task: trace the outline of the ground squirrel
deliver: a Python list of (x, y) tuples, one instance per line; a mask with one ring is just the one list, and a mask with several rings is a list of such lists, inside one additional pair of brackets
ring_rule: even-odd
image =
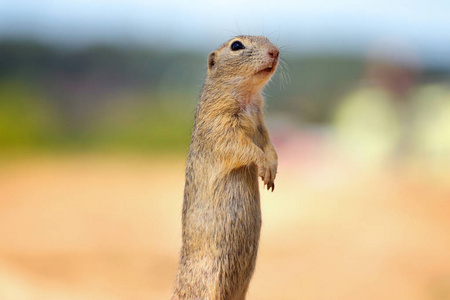
[(186, 177), (182, 215), (182, 246), (178, 271), (176, 278), (173, 299), (214, 299), (233, 300), (244, 299), (255, 266), (261, 227), (261, 214), (258, 175), (262, 178), (267, 189), (274, 189), (274, 181), (277, 170), (277, 155), (265, 125), (261, 90), (274, 73), (278, 63), (279, 49), (266, 38), (261, 36), (237, 36), (224, 44), (215, 51), (209, 54), (207, 62), (208, 70), (195, 115), (195, 119), (185, 172)]

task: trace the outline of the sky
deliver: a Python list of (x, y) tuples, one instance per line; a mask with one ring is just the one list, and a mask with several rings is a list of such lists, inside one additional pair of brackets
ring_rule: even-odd
[(80, 47), (95, 43), (129, 44), (131, 43), (149, 45), (163, 49), (199, 50), (207, 53), (235, 35), (242, 34), (266, 35), (277, 44), (294, 53), (324, 52), (329, 53), (362, 53), (375, 45), (385, 44), (393, 49), (399, 44), (413, 52), (431, 64), (450, 64), (450, 0), (382, 0), (370, 1), (336, 0), (292, 1), (281, 0), (275, 1), (213, 1), (199, 0), (182, 1), (162, 0), (158, 1), (116, 0), (104, 1), (70, 0), (60, 1), (38, 0), (0, 0), (0, 38), (28, 37), (60, 45)]

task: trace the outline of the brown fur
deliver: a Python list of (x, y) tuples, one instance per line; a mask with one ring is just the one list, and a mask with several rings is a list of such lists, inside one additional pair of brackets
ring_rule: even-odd
[[(277, 166), (277, 155), (271, 142), (264, 122), (262, 89), (274, 72), (278, 61), (278, 50), (266, 37), (239, 36), (227, 42), (208, 56), (208, 71), (197, 108), (186, 168), (186, 177), (182, 217), (182, 246), (178, 271), (172, 299), (211, 299), (234, 300), (244, 299), (255, 266), (261, 226), (261, 217), (258, 175), (263, 179), (265, 185), (273, 190)], [(234, 41), (240, 41), (246, 48), (232, 52), (230, 47)], [(268, 71), (258, 72), (268, 67), (273, 67)]]

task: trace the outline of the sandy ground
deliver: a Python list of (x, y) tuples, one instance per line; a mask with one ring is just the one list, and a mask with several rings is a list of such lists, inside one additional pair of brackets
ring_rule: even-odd
[[(0, 300), (55, 299), (169, 299), (180, 246), (180, 213), (183, 188), (184, 157), (149, 157), (101, 155), (51, 155), (1, 161), (0, 167)], [(257, 265), (247, 299), (267, 299), (382, 300), (450, 299), (450, 187), (420, 178), (402, 175), (392, 171), (364, 174), (338, 166), (307, 165), (280, 154), (280, 166), (274, 194), (262, 190), (263, 229)]]

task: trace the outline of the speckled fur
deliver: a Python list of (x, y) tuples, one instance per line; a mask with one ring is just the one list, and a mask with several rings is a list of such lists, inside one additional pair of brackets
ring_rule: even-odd
[[(278, 61), (278, 50), (266, 37), (252, 36), (238, 36), (227, 42), (208, 56), (208, 71), (196, 111), (193, 132), (186, 167), (186, 177), (182, 217), (182, 246), (178, 271), (172, 299), (211, 299), (234, 300), (244, 299), (255, 266), (261, 227), (261, 214), (258, 175), (262, 178), (267, 189), (273, 188), (277, 167), (277, 154), (271, 142), (264, 122), (262, 89), (274, 72)], [(236, 41), (240, 41), (246, 48), (233, 52), (229, 46)], [(272, 71), (258, 72), (268, 67), (272, 67)]]

